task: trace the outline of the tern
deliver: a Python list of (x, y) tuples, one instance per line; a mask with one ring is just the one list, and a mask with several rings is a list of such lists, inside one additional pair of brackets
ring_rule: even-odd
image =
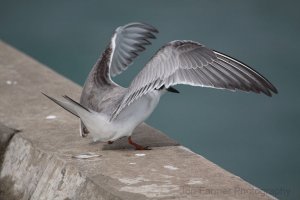
[(160, 97), (168, 91), (171, 92), (180, 93), (173, 86), (179, 84), (229, 90), (234, 91), (238, 90), (248, 92), (263, 93), (268, 96), (272, 96), (272, 93), (277, 93), (277, 90), (269, 81), (256, 71), (247, 65), (223, 53), (206, 47), (202, 44), (194, 41), (186, 40), (178, 40), (170, 42), (161, 47), (132, 81), (128, 88), (124, 88), (113, 81), (112, 77), (120, 74), (130, 66), (138, 55), (145, 50), (146, 45), (151, 44), (150, 40), (156, 38), (155, 35), (159, 31), (152, 26), (144, 23), (133, 22), (117, 28), (114, 33), (107, 47), (95, 64), (90, 72), (84, 85), (79, 103), (64, 95), (64, 100), (58, 100), (45, 94), (44, 95), (71, 113), (80, 118), (80, 135), (83, 137), (90, 133), (94, 142), (98, 141), (111, 143), (120, 138), (124, 137), (128, 137), (128, 142), (135, 147), (136, 150), (146, 150), (150, 148), (144, 147), (132, 141), (131, 136), (134, 129), (148, 118), (159, 103)]

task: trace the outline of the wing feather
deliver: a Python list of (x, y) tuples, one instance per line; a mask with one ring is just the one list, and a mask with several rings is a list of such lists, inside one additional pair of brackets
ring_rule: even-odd
[(111, 45), (113, 50), (109, 66), (110, 70), (110, 75), (115, 76), (119, 74), (128, 68), (128, 67), (138, 55), (138, 54), (142, 52), (146, 49), (145, 46), (151, 44), (150, 39), (154, 39), (156, 38), (154, 34), (159, 32), (155, 28), (147, 24), (141, 23), (131, 23), (124, 26), (118, 27), (115, 32), (112, 38)]
[(146, 65), (140, 73), (134, 78), (120, 104), (116, 110), (112, 113), (111, 120), (115, 119), (124, 108), (142, 96), (150, 92), (163, 86), (167, 88), (173, 85), (180, 84), (186, 84), (196, 86), (208, 87), (221, 89), (249, 91), (258, 93), (262, 92), (269, 96), (277, 92), (276, 88), (265, 78), (253, 69), (239, 61), (219, 52), (207, 48), (201, 44), (191, 41), (172, 41), (161, 48)]

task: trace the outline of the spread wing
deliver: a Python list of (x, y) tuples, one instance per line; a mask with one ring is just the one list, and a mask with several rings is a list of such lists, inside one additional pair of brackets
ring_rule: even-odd
[(196, 42), (190, 41), (173, 41), (162, 47), (133, 80), (126, 94), (118, 107), (111, 116), (111, 120), (115, 119), (124, 108), (140, 97), (150, 92), (163, 86), (167, 88), (173, 85), (180, 84), (185, 84), (195, 86), (208, 87), (221, 89), (249, 91), (257, 93), (263, 93), (271, 97), (272, 92), (277, 93), (276, 88), (265, 78), (257, 72), (245, 64), (217, 51), (211, 50)]
[(124, 26), (119, 27), (116, 29), (111, 41), (112, 55), (110, 65), (110, 72), (111, 76), (115, 76), (127, 69), (127, 68), (133, 61), (138, 55), (141, 52), (145, 50), (145, 46), (151, 44), (149, 39), (155, 39), (155, 33), (158, 33), (158, 30), (151, 26), (147, 24), (141, 23), (131, 23)]
[(142, 23), (135, 22), (137, 23), (131, 23), (124, 26), (121, 26), (116, 29), (111, 39), (110, 43), (95, 64), (92, 69), (86, 81), (85, 85), (98, 85), (96, 86), (112, 85), (113, 81), (111, 80), (111, 76), (115, 76), (119, 74), (123, 71), (127, 69), (128, 67), (139, 54), (140, 53), (145, 50), (145, 46), (151, 44), (149, 40), (155, 38), (154, 34), (159, 32), (155, 28), (149, 25)]

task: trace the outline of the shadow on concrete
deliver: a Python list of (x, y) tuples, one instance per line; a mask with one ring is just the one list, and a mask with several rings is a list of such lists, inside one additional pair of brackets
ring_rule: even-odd
[[(153, 147), (174, 146), (176, 146), (181, 145), (178, 142), (173, 139), (170, 138), (164, 134), (156, 130), (145, 124), (142, 124), (135, 129), (132, 136), (132, 140), (136, 143), (146, 147), (146, 146)], [(102, 146), (102, 150), (111, 150), (130, 149), (134, 149), (133, 145), (128, 144), (128, 137), (124, 137), (117, 140), (112, 144), (102, 143), (93, 143), (90, 145), (100, 145)]]
[(0, 124), (0, 172), (1, 170), (2, 164), (4, 157), (5, 151), (10, 141), (14, 135), (15, 134), (21, 131), (19, 130), (13, 129), (6, 126), (1, 123)]
[(15, 190), (14, 192), (14, 182), (11, 178), (10, 176), (5, 176), (1, 178), (0, 179), (0, 199), (3, 200), (18, 200), (22, 199), (23, 194), (19, 193), (18, 194)]
[[(5, 176), (1, 178), (0, 179), (0, 200), (17, 200), (21, 199), (23, 195), (21, 194), (16, 193), (13, 188), (14, 182), (9, 176)], [(13, 136), (18, 132), (20, 131), (7, 127), (4, 125), (0, 123), (0, 173), (1, 171), (2, 165), (4, 157), (5, 152), (8, 145)]]

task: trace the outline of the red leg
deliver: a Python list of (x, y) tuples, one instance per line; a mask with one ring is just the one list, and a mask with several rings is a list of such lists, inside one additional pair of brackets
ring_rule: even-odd
[(128, 143), (134, 146), (135, 148), (135, 150), (152, 150), (147, 146), (148, 147), (144, 147), (136, 143), (135, 143), (131, 140), (131, 136), (129, 136), (128, 139)]

